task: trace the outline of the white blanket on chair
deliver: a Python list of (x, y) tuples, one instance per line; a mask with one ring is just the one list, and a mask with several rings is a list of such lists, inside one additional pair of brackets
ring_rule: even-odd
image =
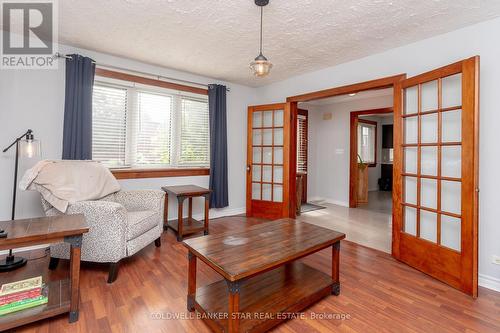
[(25, 190), (34, 190), (40, 192), (43, 198), (59, 211), (66, 212), (68, 205), (76, 202), (90, 200), (97, 200), (120, 190), (120, 186), (116, 179), (108, 169), (100, 163), (95, 161), (65, 160), (44, 160), (39, 162), (32, 168), (26, 171), (19, 185), (20, 189)]

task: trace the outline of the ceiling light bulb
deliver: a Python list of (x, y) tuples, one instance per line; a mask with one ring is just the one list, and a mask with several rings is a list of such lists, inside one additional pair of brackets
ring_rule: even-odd
[(267, 60), (267, 58), (261, 54), (259, 54), (259, 56), (255, 58), (255, 60), (254, 61), (250, 63), (250, 67), (256, 77), (262, 77), (268, 75), (272, 67), (273, 66), (271, 62)]
[(349, 96), (352, 97), (356, 95), (356, 93), (350, 93)]

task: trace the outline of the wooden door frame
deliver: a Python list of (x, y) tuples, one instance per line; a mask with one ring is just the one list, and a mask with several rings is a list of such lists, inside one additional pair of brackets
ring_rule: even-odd
[[(305, 102), (347, 94), (370, 90), (376, 90), (389, 88), (393, 87), (393, 107), (399, 102), (401, 97), (396, 93), (398, 85), (403, 80), (407, 78), (407, 73), (397, 74), (399, 75), (390, 76), (372, 80), (321, 90), (294, 96), (287, 97), (286, 101), (287, 106), (290, 107), (293, 119), (296, 120), (298, 107), (298, 102)], [(290, 191), (295, 191), (296, 175), (294, 172), (293, 176), (290, 174)], [(290, 171), (296, 171), (296, 158), (290, 158)], [(296, 153), (296, 140), (292, 140), (290, 149), (292, 153)], [(295, 209), (297, 199), (292, 197), (290, 201), (290, 208)], [(290, 214), (291, 217), (295, 217), (295, 212)], [(291, 128), (291, 130), (296, 132), (296, 128)], [(394, 193), (393, 191), (393, 204), (394, 202)], [(393, 218), (394, 216), (394, 206), (393, 208)], [(292, 124), (297, 122), (295, 120)]]
[[(367, 110), (355, 111), (350, 111), (350, 149), (349, 186), (349, 208), (357, 208), (357, 190), (358, 182), (357, 171), (358, 167), (357, 158), (357, 131), (358, 123), (360, 122), (359, 117), (361, 115), (373, 115), (382, 114), (393, 113), (394, 111), (393, 107), (388, 107), (384, 108), (380, 108)], [(375, 133), (375, 145), (377, 145), (377, 130)], [(376, 151), (375, 154), (376, 157)]]

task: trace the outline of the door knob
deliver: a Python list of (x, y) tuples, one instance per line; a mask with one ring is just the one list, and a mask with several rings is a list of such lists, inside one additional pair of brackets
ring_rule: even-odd
[(248, 173), (251, 169), (249, 165), (248, 164), (246, 168), (246, 169)]

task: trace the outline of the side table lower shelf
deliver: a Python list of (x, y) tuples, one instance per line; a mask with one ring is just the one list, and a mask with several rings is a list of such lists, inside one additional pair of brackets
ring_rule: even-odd
[[(180, 237), (200, 232), (205, 230), (205, 226), (203, 221), (199, 221), (193, 218), (187, 217), (183, 219), (183, 227), (182, 236), (178, 236), (179, 240), (181, 240)], [(168, 227), (172, 229), (177, 233), (179, 233), (178, 223), (178, 219), (174, 220), (168, 221)], [(207, 234), (206, 230), (205, 232), (205, 236)]]
[(2, 331), (23, 325), (34, 321), (34, 319), (39, 320), (51, 317), (57, 315), (70, 312), (70, 283), (69, 279), (64, 279), (62, 280), (51, 281), (47, 283), (48, 291), (48, 303), (31, 308), (8, 314), (0, 317), (0, 331)]

